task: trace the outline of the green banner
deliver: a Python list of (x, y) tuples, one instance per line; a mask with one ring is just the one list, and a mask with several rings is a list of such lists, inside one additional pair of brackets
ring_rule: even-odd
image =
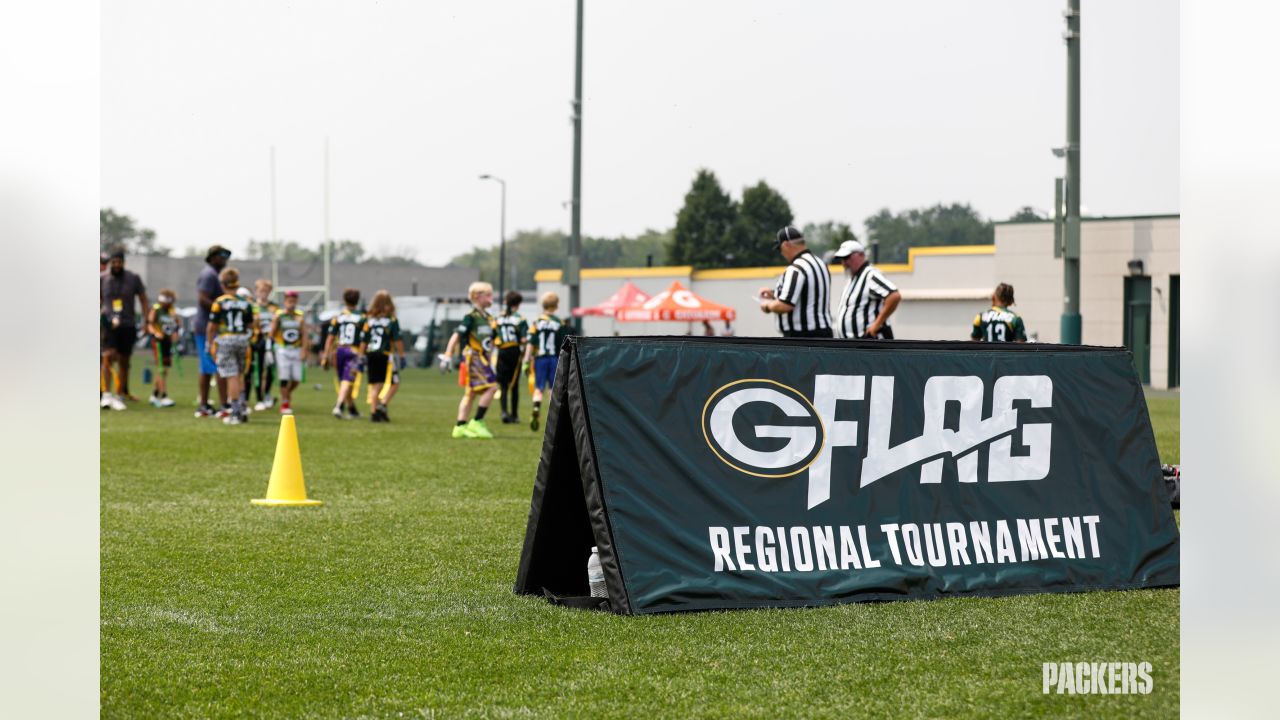
[(805, 606), (860, 601), (1171, 586), (1179, 583), (1179, 536), (1163, 483), (1146, 405), (1127, 350), (1078, 346), (884, 341), (812, 341), (678, 338), (576, 338), (562, 352), (516, 590), (553, 596), (585, 595), (585, 563), (592, 545), (599, 547), (609, 589), (608, 608), (630, 613), (770, 606)]

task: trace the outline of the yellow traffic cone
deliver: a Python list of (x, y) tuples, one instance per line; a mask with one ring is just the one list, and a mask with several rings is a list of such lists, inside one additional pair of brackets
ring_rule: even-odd
[(309, 506), (322, 505), (321, 501), (307, 499), (297, 439), (294, 417), (290, 415), (282, 416), (276, 451), (267, 492), (267, 499), (251, 499), (251, 504), (271, 506)]

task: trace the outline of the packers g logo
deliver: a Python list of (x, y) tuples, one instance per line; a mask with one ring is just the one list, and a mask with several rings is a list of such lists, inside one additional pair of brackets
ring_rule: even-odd
[[(818, 413), (808, 398), (795, 389), (772, 380), (756, 378), (731, 382), (714, 391), (703, 406), (702, 427), (707, 445), (721, 461), (738, 471), (758, 477), (783, 478), (803, 472), (816, 460), (826, 441), (826, 431)], [(735, 426), (735, 418), (737, 427), (754, 433), (752, 440), (769, 439), (756, 445), (777, 445), (776, 439), (787, 440), (782, 446), (763, 450), (745, 443)], [(784, 417), (804, 422), (775, 424)]]

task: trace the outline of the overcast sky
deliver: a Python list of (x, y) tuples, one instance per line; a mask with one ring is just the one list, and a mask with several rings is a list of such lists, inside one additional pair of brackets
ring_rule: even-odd
[[(178, 249), (220, 242), (236, 249), (271, 235), (270, 148), (276, 148), (277, 236), (316, 246), (323, 236), (323, 146), (330, 139), (330, 236), (360, 240), (374, 253), (411, 245), (423, 263), (440, 264), (471, 247), (495, 244), (499, 236), (499, 187), (476, 177), (489, 172), (508, 181), (507, 230), (568, 228), (572, 173), (574, 0), (435, 2), (195, 2), (188, 0), (113, 0), (102, 5), (102, 202), (156, 230), (161, 243)], [(1062, 163), (1049, 150), (1065, 141), (1065, 0), (1006, 0), (870, 2), (588, 0), (585, 14), (582, 232), (599, 237), (670, 228), (697, 168), (710, 168), (734, 197), (762, 178), (788, 198), (798, 223), (848, 221), (861, 237), (863, 219), (877, 211), (967, 201), (988, 218), (1003, 219), (1025, 204), (1048, 211)], [(1179, 31), (1177, 2), (1155, 0), (1083, 2), (1083, 205), (1095, 216), (1179, 212)]]

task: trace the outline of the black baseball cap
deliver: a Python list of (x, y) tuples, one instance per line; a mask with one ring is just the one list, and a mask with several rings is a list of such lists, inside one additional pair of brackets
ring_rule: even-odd
[(792, 226), (787, 226), (777, 231), (775, 240), (773, 244), (775, 249), (780, 246), (782, 242), (786, 241), (803, 240), (803, 235), (799, 230)]
[(206, 261), (211, 259), (216, 256), (221, 256), (225, 258), (230, 258), (232, 254), (230, 250), (218, 244), (216, 244), (209, 247), (206, 257)]

